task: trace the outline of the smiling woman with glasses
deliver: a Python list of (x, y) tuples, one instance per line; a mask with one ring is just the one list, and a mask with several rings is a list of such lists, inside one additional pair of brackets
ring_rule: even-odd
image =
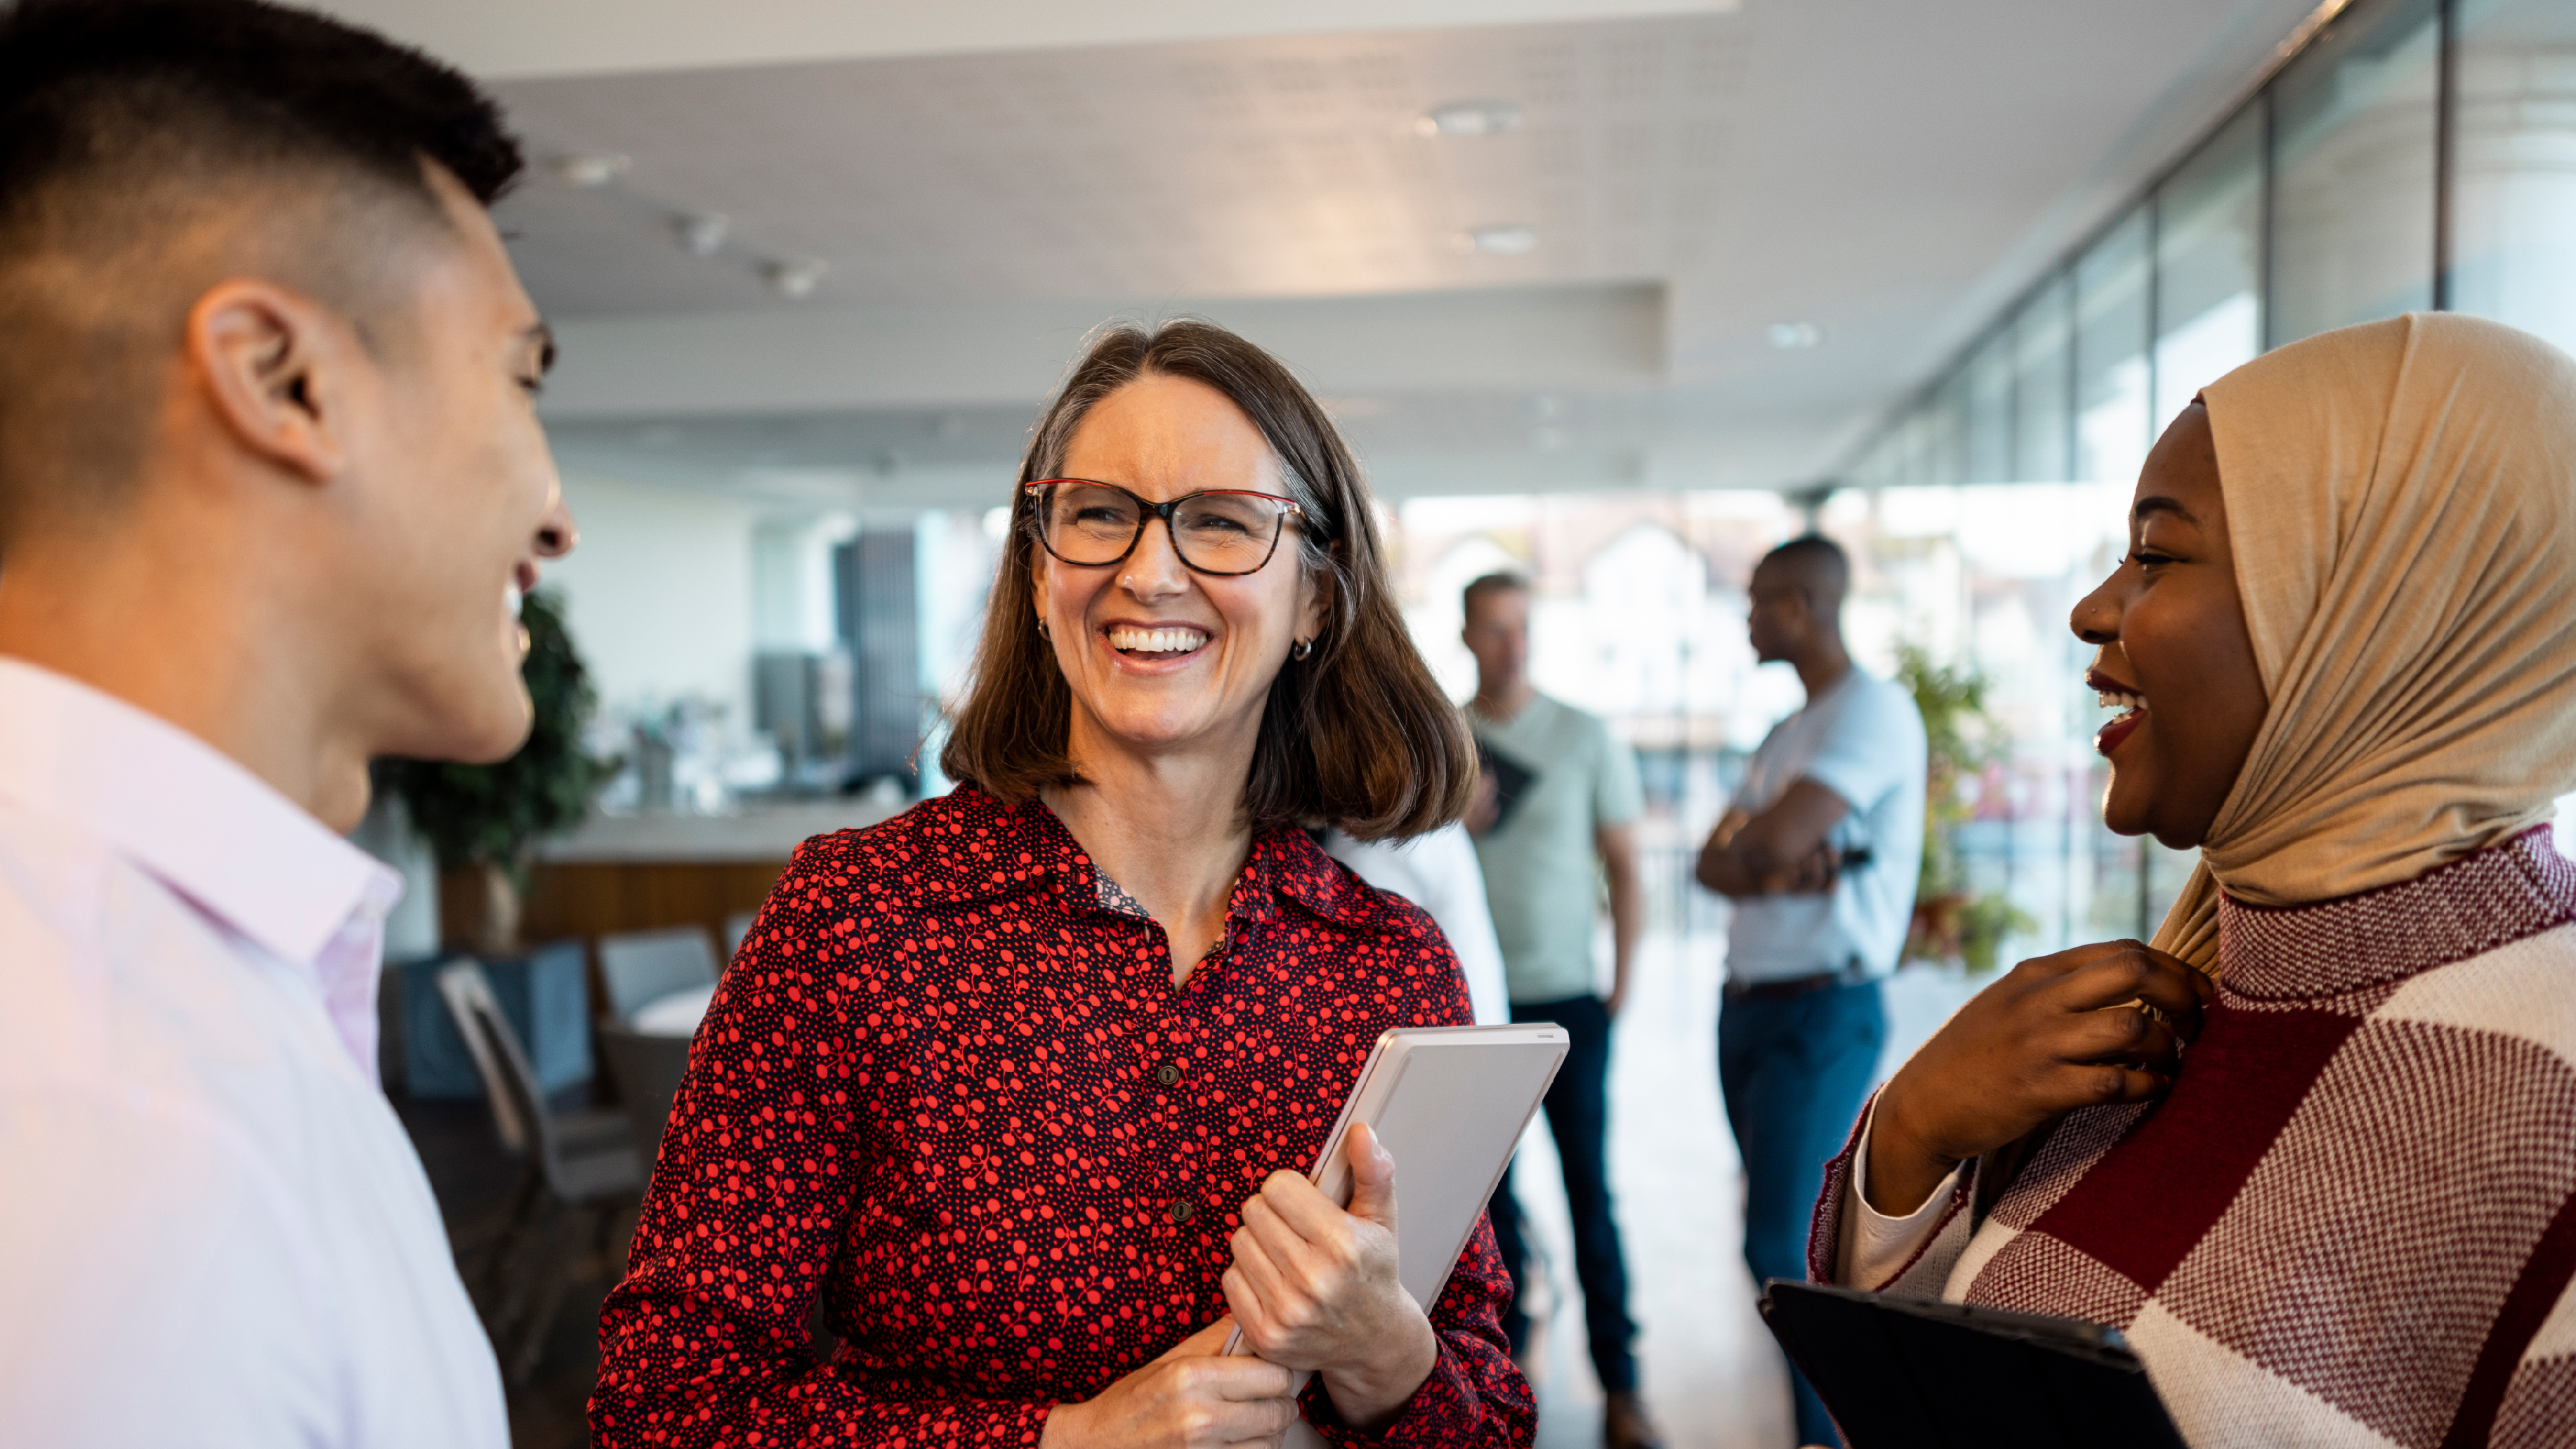
[[(1302, 827), (1328, 824), (1362, 840), (1409, 838), (1457, 819), (1475, 783), (1473, 744), (1406, 634), (1359, 469), (1319, 405), (1278, 361), (1223, 328), (1190, 322), (1104, 330), (1034, 430), (972, 680), (940, 759), (960, 788), (878, 827), (809, 840), (771, 894), (700, 1028), (623, 1282), (605, 1307), (594, 1433), (600, 1444), (732, 1442), (752, 1427), (783, 1442), (1121, 1446), (1271, 1445), (1300, 1414), (1336, 1444), (1527, 1446), (1534, 1408), (1498, 1325), (1512, 1285), (1482, 1224), (1427, 1314), (1399, 1286), (1394, 1233), (1399, 1164), (1355, 1132), (1353, 1201), (1337, 1208), (1303, 1176), (1381, 1031), (1471, 1020), (1457, 961), (1429, 917), (1327, 859)], [(805, 1328), (818, 1301), (839, 1348), (818, 1363)]]

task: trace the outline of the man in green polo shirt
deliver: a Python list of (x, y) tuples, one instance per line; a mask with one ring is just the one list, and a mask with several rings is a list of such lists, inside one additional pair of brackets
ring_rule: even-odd
[[(1530, 588), (1523, 578), (1497, 574), (1477, 579), (1466, 588), (1464, 641), (1478, 661), (1479, 685), (1467, 711), (1487, 764), (1487, 785), (1469, 818), (1504, 963), (1513, 1021), (1553, 1021), (1567, 1029), (1571, 1050), (1545, 1100), (1571, 1210), (1591, 1354), (1606, 1397), (1604, 1449), (1648, 1449), (1658, 1438), (1638, 1396), (1625, 1268), (1606, 1172), (1606, 1092), (1610, 1022), (1619, 1010), (1645, 912), (1631, 826), (1643, 807), (1634, 754), (1595, 717), (1537, 692), (1527, 678)], [(1492, 1203), (1496, 1236), (1517, 1281), (1523, 1270), (1523, 1250), (1507, 1177)], [(1614, 947), (1612, 984), (1606, 999), (1598, 990), (1594, 943), (1605, 876)], [(1515, 1348), (1526, 1326), (1514, 1312)]]

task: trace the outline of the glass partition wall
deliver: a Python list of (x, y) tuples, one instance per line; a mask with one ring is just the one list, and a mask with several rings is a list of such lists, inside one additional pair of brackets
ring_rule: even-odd
[(1985, 675), (2003, 758), (1972, 784), (1972, 817), (1956, 840), (1973, 889), (2009, 893), (2025, 927), (2009, 946), (2019, 956), (2109, 934), (2149, 934), (2184, 881), (2191, 857), (2103, 831), (2096, 810), (2106, 774), (2089, 737), (2104, 716), (2080, 681), (2089, 653), (2066, 628), (2069, 611), (2120, 556), (2128, 492), (2154, 436), (2210, 381), (2268, 348), (2352, 323), (2437, 307), (2496, 317), (2576, 351), (2576, 0), (2358, 0), (2328, 22), (2142, 195), (2044, 277), (1862, 448), (1821, 510), (1826, 530), (1857, 551), (1870, 616), (1903, 622), (1870, 663), (1882, 665), (1901, 641)]

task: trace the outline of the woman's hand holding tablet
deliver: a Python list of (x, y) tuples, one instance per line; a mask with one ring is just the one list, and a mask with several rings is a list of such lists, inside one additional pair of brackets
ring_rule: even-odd
[(1245, 1347), (1272, 1364), (1320, 1373), (1344, 1421), (1365, 1431), (1389, 1422), (1435, 1368), (1440, 1350), (1430, 1322), (1399, 1279), (1395, 1161), (1367, 1124), (1356, 1123), (1343, 1139), (1354, 1190), (1348, 1210), (1337, 1206), (1305, 1174), (1274, 1172), (1242, 1209), (1243, 1225), (1230, 1240), (1236, 1259), (1221, 1281)]

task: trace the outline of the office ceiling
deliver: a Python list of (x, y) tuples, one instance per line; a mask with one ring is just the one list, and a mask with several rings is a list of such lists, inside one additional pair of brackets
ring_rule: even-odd
[[(542, 165), (500, 212), (522, 270), (567, 342), (549, 413), (568, 466), (760, 490), (796, 506), (980, 500), (1088, 327), (1108, 318), (1204, 313), (1265, 341), (1332, 399), (1387, 492), (1805, 485), (1828, 473), (1867, 423), (1935, 369), (1977, 324), (2229, 104), (2308, 8), (2295, 0), (1953, 0), (1746, 0), (1740, 10), (1671, 0), (1313, 0), (1296, 7), (1183, 0), (964, 0), (945, 8), (824, 0), (342, 1), (333, 8), (431, 46), (493, 79)], [(1491, 134), (1423, 134), (1428, 112), (1505, 101), (1518, 122)], [(614, 154), (629, 165), (605, 186), (574, 185), (552, 163)], [(722, 215), (722, 238), (703, 256), (682, 244), (685, 217)], [(1777, 323), (1808, 325), (1822, 345), (1777, 349), (1769, 333)], [(777, 282), (820, 273), (800, 298)]]
[[(574, 317), (767, 305), (754, 266), (704, 266), (661, 230), (665, 213), (697, 208), (737, 218), (739, 260), (818, 256), (831, 267), (817, 298), (845, 302), (1371, 295), (1448, 288), (1662, 278), (1708, 264), (1745, 89), (1746, 46), (1721, 17), (1137, 46), (510, 83), (503, 87), (517, 118), (552, 143), (650, 156), (616, 189), (531, 188), (508, 209), (534, 286)], [(1420, 136), (1415, 120), (1444, 99), (1508, 97), (1526, 116), (1515, 130), (1495, 136)], [(1458, 241), (1473, 228), (1530, 227), (1537, 245), (1523, 255), (1475, 254)]]

